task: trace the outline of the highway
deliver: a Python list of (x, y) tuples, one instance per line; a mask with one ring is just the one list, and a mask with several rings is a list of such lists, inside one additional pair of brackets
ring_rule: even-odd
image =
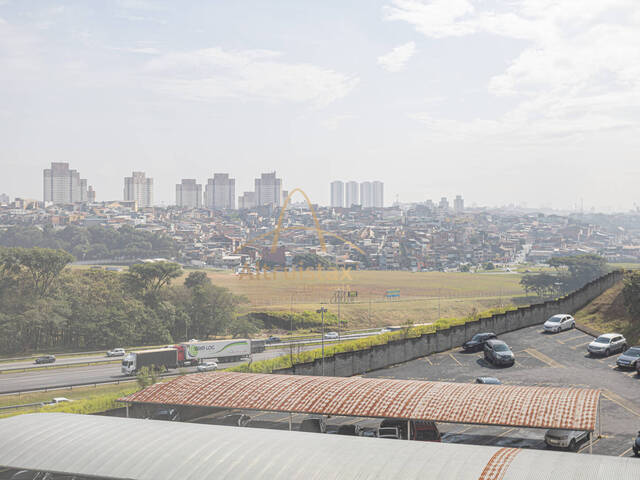
[[(77, 385), (96, 382), (108, 382), (120, 380), (127, 380), (131, 378), (120, 374), (120, 364), (113, 364), (95, 365), (75, 367), (40, 369), (13, 373), (9, 372), (0, 374), (0, 394), (16, 391), (26, 391), (70, 385)], [(274, 348), (253, 355), (253, 361), (263, 360), (280, 356), (289, 353), (289, 348)], [(219, 363), (220, 369), (243, 364), (247, 361), (239, 362)], [(186, 367), (182, 370), (190, 373), (195, 372), (195, 367)], [(315, 346), (302, 346), (300, 350), (307, 350), (315, 348)], [(180, 370), (171, 370), (177, 374)]]

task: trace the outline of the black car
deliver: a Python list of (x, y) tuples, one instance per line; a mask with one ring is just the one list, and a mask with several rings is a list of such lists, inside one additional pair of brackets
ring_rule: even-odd
[(486, 341), (484, 348), (484, 359), (497, 366), (512, 366), (515, 362), (515, 358), (513, 353), (504, 341), (494, 339)]
[(621, 354), (617, 359), (616, 363), (619, 368), (625, 368), (636, 369), (640, 358), (640, 346), (636, 346), (628, 349)]
[(361, 436), (361, 434), (362, 430), (360, 426), (353, 424), (342, 424), (344, 425), (340, 425), (337, 431), (338, 436), (339, 435), (356, 436)]
[(640, 456), (640, 432), (639, 430), (637, 438), (634, 440), (633, 449), (635, 456)]
[(497, 338), (497, 335), (495, 333), (488, 332), (484, 333), (479, 333), (473, 336), (472, 339), (464, 343), (462, 346), (464, 350), (472, 352), (481, 350), (486, 342), (486, 341)]
[(267, 338), (266, 342), (271, 344), (272, 343), (280, 343), (281, 341), (282, 340), (278, 337), (276, 336), (271, 336)]
[(156, 411), (150, 418), (154, 420), (173, 421), (180, 421), (180, 417), (179, 413), (176, 409), (170, 408), (163, 408)]
[(53, 355), (46, 355), (35, 358), (35, 362), (37, 364), (42, 364), (53, 363), (56, 361), (56, 357)]

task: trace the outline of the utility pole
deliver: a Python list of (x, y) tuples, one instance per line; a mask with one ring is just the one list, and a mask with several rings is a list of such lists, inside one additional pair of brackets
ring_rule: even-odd
[(322, 376), (324, 376), (324, 346), (325, 330), (324, 317), (324, 313), (328, 311), (327, 310), (324, 306), (320, 306), (322, 307), (315, 312), (321, 314), (322, 324), (322, 337), (321, 341), (322, 347), (322, 364), (321, 368)]

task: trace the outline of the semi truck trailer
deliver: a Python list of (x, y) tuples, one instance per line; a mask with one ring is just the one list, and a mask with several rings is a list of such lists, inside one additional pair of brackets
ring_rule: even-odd
[(128, 353), (123, 357), (121, 371), (124, 375), (135, 375), (141, 368), (145, 367), (166, 368), (166, 369), (178, 367), (178, 351), (174, 348), (165, 348), (161, 349), (146, 350)]
[(178, 351), (178, 363), (182, 365), (195, 365), (208, 360), (215, 360), (219, 362), (227, 362), (238, 361), (248, 357), (252, 352), (250, 339), (233, 339), (229, 340), (203, 341), (182, 343), (174, 346)]

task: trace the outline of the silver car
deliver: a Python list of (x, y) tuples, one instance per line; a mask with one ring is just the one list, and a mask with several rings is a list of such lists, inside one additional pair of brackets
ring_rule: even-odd
[(571, 329), (575, 327), (575, 322), (574, 318), (570, 315), (566, 314), (559, 314), (551, 317), (543, 324), (545, 332), (550, 332), (557, 333), (563, 330)]
[(615, 333), (607, 333), (609, 334), (604, 334), (598, 337), (587, 346), (588, 352), (593, 355), (599, 355), (608, 356), (613, 353), (626, 351), (627, 347), (626, 339), (622, 335)]
[(218, 366), (219, 365), (215, 362), (211, 361), (207, 362), (204, 362), (201, 364), (197, 366), (196, 370), (199, 372), (204, 372), (213, 371), (217, 370)]
[(589, 432), (583, 431), (553, 429), (549, 429), (545, 434), (545, 442), (548, 447), (567, 449), (573, 451), (577, 451), (580, 443), (588, 439)]

